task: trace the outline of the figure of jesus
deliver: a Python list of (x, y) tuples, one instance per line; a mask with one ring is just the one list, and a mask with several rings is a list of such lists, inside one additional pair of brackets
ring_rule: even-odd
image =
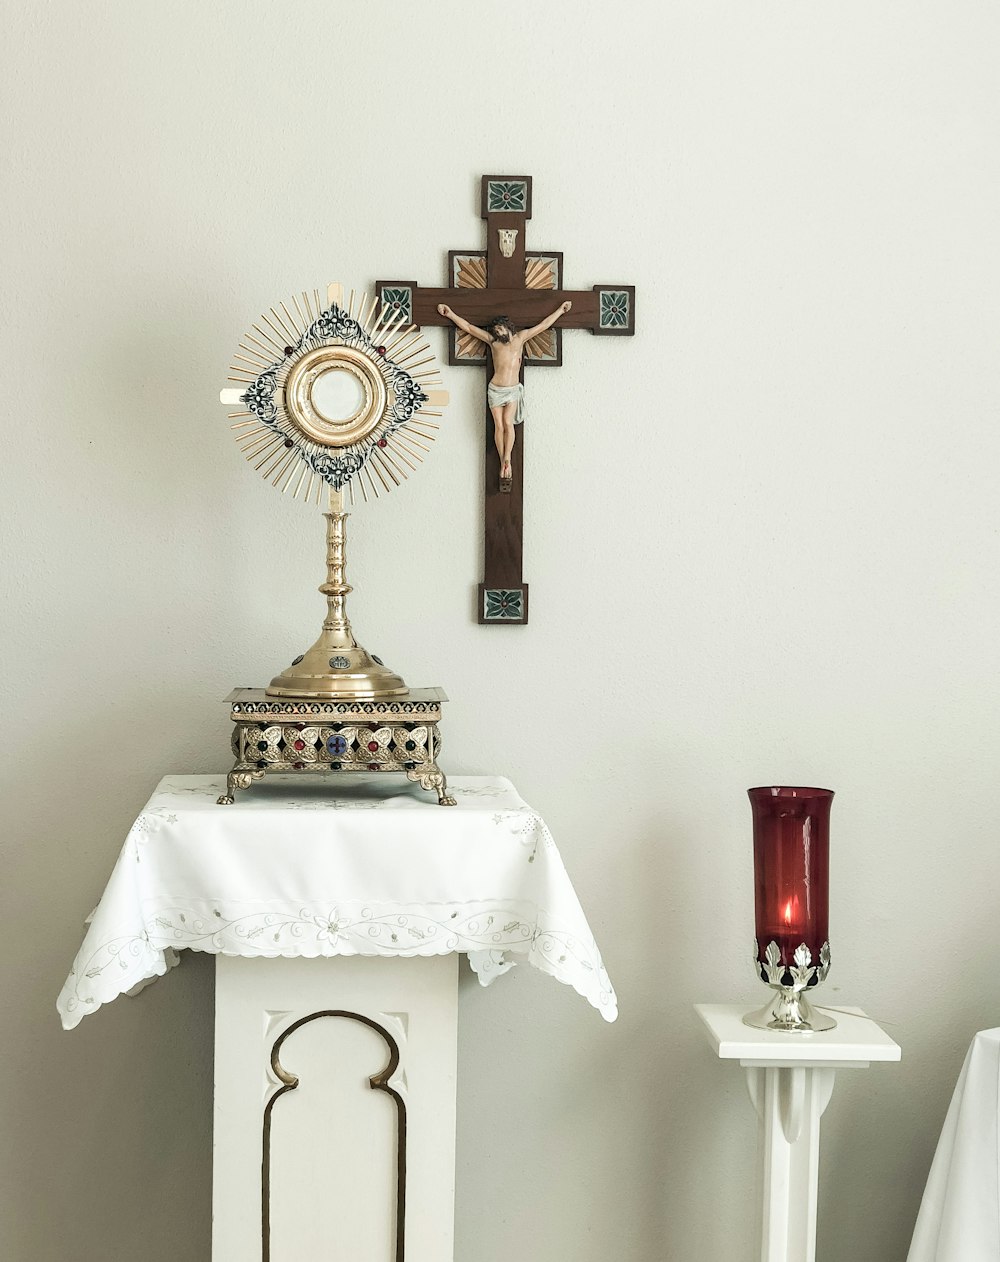
[(489, 346), (493, 363), (493, 376), (488, 385), (488, 404), (494, 423), (494, 439), (500, 462), (500, 490), (510, 492), (512, 475), (511, 456), (515, 439), (515, 426), (522, 423), (525, 417), (524, 388), (519, 380), (524, 346), (532, 338), (551, 327), (562, 315), (571, 309), (572, 303), (566, 300), (551, 314), (535, 326), (518, 332), (507, 316), (498, 316), (489, 321), (485, 329), (472, 325), (445, 304), (438, 305), (438, 312), (451, 321), (461, 330)]

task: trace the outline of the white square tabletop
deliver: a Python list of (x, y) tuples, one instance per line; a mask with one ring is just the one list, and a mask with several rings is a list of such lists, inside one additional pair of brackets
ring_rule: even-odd
[(902, 1048), (859, 1008), (828, 1009), (837, 1021), (836, 1028), (822, 1032), (788, 1032), (759, 1029), (744, 1025), (742, 1017), (756, 1009), (751, 1005), (696, 1004), (694, 1008), (719, 1059), (737, 1060), (746, 1067), (863, 1067), (874, 1061), (900, 1061)]

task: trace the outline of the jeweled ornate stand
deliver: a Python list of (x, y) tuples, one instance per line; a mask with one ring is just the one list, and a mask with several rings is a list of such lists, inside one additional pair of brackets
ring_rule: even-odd
[(438, 726), (446, 694), (439, 688), (411, 690), (400, 698), (339, 700), (274, 698), (261, 689), (238, 688), (228, 697), (234, 726), (232, 744), (237, 761), (227, 778), (227, 794), (218, 799), (219, 804), (232, 804), (236, 790), (247, 788), (270, 772), (399, 772), (425, 789), (436, 791), (440, 805), (455, 805), (455, 799), (448, 795), (446, 777), (436, 763), (442, 742)]
[(236, 790), (246, 789), (269, 772), (400, 772), (425, 789), (437, 792), (439, 805), (456, 805), (437, 762), (442, 743), (438, 725), (446, 695), (440, 688), (410, 690), (402, 679), (356, 641), (346, 612), (346, 596), (352, 589), (346, 581), (346, 521), (341, 492), (331, 490), (327, 526), (327, 580), (319, 589), (327, 598), (327, 614), (318, 640), (264, 689), (239, 688), (230, 694), (233, 750), (237, 762), (227, 776), (227, 792), (217, 800), (220, 805), (232, 805)]

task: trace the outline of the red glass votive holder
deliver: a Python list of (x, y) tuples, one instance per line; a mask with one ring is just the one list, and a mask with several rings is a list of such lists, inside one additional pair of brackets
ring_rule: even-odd
[(755, 888), (756, 964), (761, 979), (779, 993), (764, 1009), (743, 1019), (753, 1027), (794, 1031), (833, 1029), (836, 1022), (825, 1013), (817, 1012), (807, 1001), (805, 992), (826, 979), (830, 965), (828, 924), (829, 854), (829, 819), (833, 790), (805, 787), (771, 786), (748, 789), (753, 815), (754, 881)]

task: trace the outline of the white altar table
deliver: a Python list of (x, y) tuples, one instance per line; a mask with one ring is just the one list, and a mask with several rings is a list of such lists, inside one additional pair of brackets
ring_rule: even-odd
[(503, 778), (469, 776), (451, 782), (458, 807), (443, 809), (421, 789), (387, 777), (358, 775), (336, 781), (270, 778), (225, 807), (217, 804), (224, 776), (167, 776), (131, 828), (57, 1004), (67, 1030), (118, 995), (133, 994), (173, 966), (183, 948), (217, 954), (212, 1262), (295, 1262), (331, 1252), (367, 1261), (446, 1262), (453, 1254), (458, 952), (466, 954), (484, 986), (522, 960), (573, 987), (610, 1022), (617, 1016), (615, 992), (548, 827)]
[(452, 782), (458, 808), (443, 809), (419, 789), (388, 777), (344, 776), (335, 785), (301, 777), (263, 781), (229, 807), (216, 804), (225, 776), (165, 776), (131, 828), (57, 1004), (67, 1030), (102, 1005), (167, 972), (181, 949), (254, 957), (310, 957), (343, 955), (418, 956), (464, 952), (484, 986), (521, 960), (572, 986), (610, 1021), (617, 1017), (617, 997), (548, 827), (505, 778), (461, 776)]

